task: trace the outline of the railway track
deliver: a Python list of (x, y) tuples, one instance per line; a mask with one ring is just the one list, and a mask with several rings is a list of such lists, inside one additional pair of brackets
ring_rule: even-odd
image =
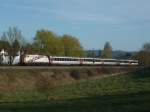
[(106, 69), (113, 68), (140, 68), (138, 69), (143, 68), (145, 67), (141, 66), (0, 66), (0, 69), (7, 69), (5, 70), (10, 69), (26, 69), (24, 70), (33, 69), (87, 69), (90, 68), (88, 69), (95, 68), (108, 68)]

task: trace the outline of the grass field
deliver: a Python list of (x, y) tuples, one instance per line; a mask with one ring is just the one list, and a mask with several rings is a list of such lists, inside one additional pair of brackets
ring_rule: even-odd
[[(53, 88), (46, 94), (47, 96), (47, 100), (36, 101), (36, 100), (29, 102), (4, 103), (4, 102), (0, 104), (0, 111), (5, 112), (150, 112), (150, 71), (149, 69), (145, 69), (140, 71), (128, 74), (124, 74), (116, 76), (114, 76), (91, 80), (85, 80), (79, 81), (75, 83), (69, 84), (64, 85)], [(28, 94), (30, 93), (25, 93)]]

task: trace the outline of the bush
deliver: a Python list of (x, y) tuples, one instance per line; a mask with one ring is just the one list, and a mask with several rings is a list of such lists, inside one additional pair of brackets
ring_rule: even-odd
[(70, 72), (70, 76), (77, 80), (79, 80), (81, 77), (81, 75), (79, 71), (75, 70), (74, 70)]

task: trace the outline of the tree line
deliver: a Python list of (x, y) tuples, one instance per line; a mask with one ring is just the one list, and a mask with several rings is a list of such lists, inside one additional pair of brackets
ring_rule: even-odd
[[(143, 65), (150, 66), (150, 42), (145, 43), (142, 47), (141, 50), (134, 54), (133, 56), (129, 57), (129, 59), (134, 59), (139, 61), (140, 65)], [(110, 43), (109, 42), (106, 42), (105, 46), (104, 44), (104, 50), (102, 52), (102, 56), (100, 57), (105, 58), (112, 58), (112, 51), (113, 51)]]
[(80, 57), (85, 55), (84, 52), (84, 50), (80, 42), (76, 37), (66, 34), (65, 34), (62, 36), (60, 36), (51, 31), (50, 31), (43, 29), (37, 31), (35, 37), (34, 37), (32, 42), (26, 42), (20, 30), (16, 27), (9, 27), (8, 31), (4, 32), (3, 33), (0, 39), (0, 49), (4, 49), (8, 52), (8, 56), (9, 54), (11, 59), (12, 58), (17, 55), (15, 54), (19, 51), (23, 51), (28, 54), (42, 54), (56, 56), (76, 56)]
[[(61, 36), (51, 31), (44, 29), (38, 30), (35, 35), (32, 42), (26, 42), (20, 30), (16, 27), (9, 27), (7, 31), (3, 32), (3, 33), (0, 39), (0, 49), (5, 49), (10, 57), (10, 63), (12, 63), (13, 59), (18, 51), (22, 51), (26, 53), (27, 54), (40, 54), (56, 56), (68, 56), (81, 57), (86, 56), (86, 53), (82, 45), (79, 40), (75, 37), (67, 34), (65, 34)], [(132, 59), (136, 59), (140, 60), (141, 63), (145, 65), (150, 65), (150, 43), (145, 43), (147, 44), (144, 44), (141, 50), (134, 55), (135, 56), (129, 57)], [(112, 58), (113, 56), (112, 52), (113, 50), (112, 46), (111, 46), (110, 42), (106, 42), (102, 51), (101, 58)], [(95, 53), (93, 51), (90, 55), (90, 57), (95, 57)]]
[(81, 44), (77, 38), (73, 36), (66, 34), (65, 34), (62, 36), (60, 36), (56, 34), (51, 31), (45, 30), (42, 29), (42, 30), (37, 31), (35, 36), (34, 39), (33, 43), (28, 43), (26, 47), (25, 46), (27, 54), (28, 53), (32, 53), (30, 54), (34, 53), (45, 54), (55, 56), (77, 56), (79, 57), (84, 56), (84, 50)]

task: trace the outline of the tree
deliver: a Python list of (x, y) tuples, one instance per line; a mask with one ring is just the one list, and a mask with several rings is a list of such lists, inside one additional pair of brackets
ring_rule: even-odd
[(150, 41), (149, 43), (145, 43), (143, 46), (142, 51), (149, 52), (150, 52)]
[(23, 46), (23, 37), (21, 31), (16, 27), (9, 27), (8, 31), (4, 32), (1, 38), (1, 40), (9, 42), (9, 43), (11, 46), (14, 42), (15, 41), (17, 40), (21, 46), (22, 44)]
[(37, 52), (40, 53), (49, 55), (62, 56), (83, 56), (83, 54), (84, 52), (82, 47), (78, 39), (72, 36), (68, 35), (64, 35), (61, 37), (57, 35), (51, 31), (45, 30), (42, 29), (42, 30), (37, 31), (35, 38), (34, 37), (33, 48), (40, 50)]
[(140, 51), (136, 54), (135, 59), (139, 60), (143, 65), (150, 65), (150, 41), (149, 43), (145, 43)]
[(54, 33), (50, 31), (46, 30), (39, 30), (38, 32), (37, 30), (36, 37), (35, 35), (33, 46), (36, 46), (37, 50), (38, 49), (40, 50), (37, 52), (49, 55), (54, 55), (58, 56), (60, 55), (64, 55), (63, 43), (62, 42), (59, 36), (58, 36)]
[[(8, 31), (4, 32), (1, 38), (1, 42), (2, 40), (5, 45), (5, 49), (7, 50), (10, 60), (10, 65), (11, 65), (13, 61), (15, 56), (16, 56), (16, 54), (20, 49), (22, 45), (23, 47), (23, 37), (21, 31), (16, 27), (9, 27)], [(6, 47), (7, 45), (7, 49)]]
[(2, 50), (3, 49), (8, 51), (8, 49), (10, 46), (8, 42), (3, 40), (0, 40), (0, 50)]
[(112, 58), (112, 48), (110, 43), (108, 42), (106, 42), (104, 46), (104, 49), (102, 53), (102, 58)]
[(77, 38), (70, 35), (66, 35), (66, 34), (62, 36), (62, 40), (64, 47), (65, 56), (76, 56), (81, 57), (79, 56), (84, 56), (84, 52), (83, 48), (81, 44)]
[(12, 44), (12, 50), (13, 50), (12, 54), (13, 52), (12, 56), (16, 56), (16, 54), (19, 50), (20, 52), (21, 46), (21, 45), (17, 39), (16, 38)]
[(32, 43), (27, 43), (25, 47), (24, 46), (24, 50), (25, 54), (35, 54), (39, 52), (39, 49)]

